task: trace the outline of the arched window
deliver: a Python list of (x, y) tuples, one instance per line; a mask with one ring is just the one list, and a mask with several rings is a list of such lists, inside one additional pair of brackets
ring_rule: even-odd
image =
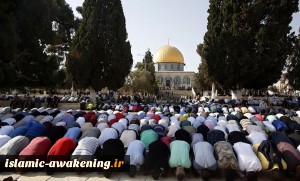
[(183, 79), (183, 84), (190, 84), (190, 77), (189, 76), (185, 76)]
[(168, 79), (171, 83), (173, 80), (174, 79), (170, 76), (167, 76), (165, 79), (167, 81)]
[(174, 82), (178, 84), (182, 83), (181, 82), (181, 78), (178, 76), (177, 75), (174, 79)]
[(160, 84), (161, 83), (163, 82), (163, 77), (159, 76), (158, 75), (157, 80)]

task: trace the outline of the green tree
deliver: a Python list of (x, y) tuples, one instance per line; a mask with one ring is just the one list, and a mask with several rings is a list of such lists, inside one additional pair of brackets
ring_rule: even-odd
[(81, 88), (87, 88), (89, 87), (96, 91), (99, 91), (103, 88), (107, 87), (110, 89), (116, 90), (124, 85), (125, 78), (130, 72), (132, 64), (131, 45), (127, 39), (127, 35), (124, 15), (121, 2), (120, 0), (103, 0), (99, 1), (93, 0), (86, 0), (83, 5), (82, 10), (82, 21), (72, 43), (66, 65), (68, 73), (73, 81)]
[(145, 69), (141, 70), (138, 70), (134, 71), (129, 74), (129, 81), (124, 85), (123, 90), (134, 92), (147, 93), (153, 94), (156, 90), (156, 86), (152, 84), (153, 80), (153, 79), (151, 74), (152, 73)]
[(279, 92), (278, 88), (277, 87), (273, 85), (274, 86), (270, 86), (269, 85), (268, 90), (275, 94)]
[(149, 48), (145, 53), (145, 55), (142, 62), (137, 62), (136, 66), (135, 64), (136, 71), (139, 71), (148, 70), (146, 71), (150, 72), (150, 77), (148, 79), (148, 84), (152, 86), (151, 91), (148, 91), (151, 89), (146, 89), (148, 90), (143, 92), (152, 93), (156, 94), (158, 91), (158, 85), (156, 81), (155, 74), (155, 69), (153, 61), (153, 56)]
[(252, 89), (256, 89), (265, 88), (279, 80), (285, 61), (291, 50), (291, 44), (294, 38), (294, 33), (290, 33), (291, 28), (289, 25), (292, 20), (292, 14), (298, 11), (298, 0), (274, 0), (270, 1), (260, 0), (245, 0), (241, 1), (223, 0), (210, 0), (210, 2), (207, 31), (204, 38), (204, 57), (207, 62), (208, 70), (209, 75), (213, 77), (220, 85), (226, 89), (239, 90), (243, 88)]
[(196, 87), (197, 89), (202, 91), (206, 91), (210, 90), (212, 82), (210, 80), (207, 73), (207, 64), (203, 59), (200, 65), (199, 63), (198, 72), (195, 77), (196, 81), (195, 80)]
[(137, 62), (137, 65), (136, 63), (135, 67), (137, 70), (141, 70), (145, 69), (149, 71), (149, 73), (150, 71), (152, 75), (155, 76), (154, 73), (155, 75), (155, 69), (153, 61), (153, 56), (149, 48), (145, 53), (145, 55), (142, 62)]
[(68, 53), (71, 42), (76, 30), (78, 29), (80, 21), (82, 21), (78, 18), (75, 18), (72, 9), (65, 1), (66, 0), (55, 0), (55, 4), (53, 12), (54, 15), (52, 24), (53, 30), (55, 34), (53, 39), (51, 45), (48, 46), (46, 50), (47, 54), (52, 56), (56, 56), (57, 60), (57, 61), (61, 63), (60, 69), (54, 74), (54, 79), (56, 83), (57, 81), (57, 86), (60, 88), (70, 88), (71, 84), (70, 80), (66, 77), (65, 69), (64, 65), (64, 61)]
[(295, 90), (299, 90), (300, 88), (300, 30), (299, 28), (299, 33), (296, 41), (293, 47), (293, 51), (292, 54), (288, 57), (287, 66), (287, 71), (285, 75), (285, 78), (288, 79), (288, 84)]
[(62, 41), (57, 41), (58, 34), (54, 31), (52, 26), (54, 21), (63, 18), (58, 14), (63, 14), (62, 11), (70, 14), (72, 11), (67, 12), (66, 9), (59, 10), (57, 2), (64, 2), (64, 0), (43, 1), (37, 0), (27, 0), (9, 1), (5, 0), (0, 2), (0, 14), (1, 22), (4, 26), (0, 28), (1, 44), (0, 42), (1, 55), (0, 62), (1, 66), (0, 81), (0, 85), (4, 87), (17, 88), (23, 88), (24, 86), (35, 87), (54, 87), (60, 79), (56, 78), (60, 73), (58, 69), (61, 59), (55, 52), (49, 53), (47, 49), (53, 50), (57, 49), (57, 45)]
[(52, 27), (52, 13), (53, 5), (52, 1), (24, 0), (10, 2), (14, 4), (10, 10), (10, 12), (12, 17), (14, 17), (15, 27), (16, 36), (18, 37), (19, 41), (14, 44), (17, 48), (9, 59), (5, 64), (5, 67), (11, 67), (10, 76), (12, 80), (10, 84), (5, 85), (11, 87), (38, 86), (48, 86), (52, 83), (51, 79), (54, 70), (50, 68), (58, 68), (52, 65), (56, 63), (52, 57), (48, 57), (44, 50), (46, 45), (50, 43), (53, 36)]
[(14, 68), (12, 64), (10, 63), (17, 51), (17, 46), (20, 42), (19, 37), (16, 30), (16, 24), (15, 9), (15, 5), (13, 1), (9, 0), (2, 0), (4, 1), (0, 1), (0, 20), (1, 24), (0, 29), (0, 80), (0, 87), (7, 87), (11, 86), (15, 78), (14, 75)]
[(198, 72), (195, 77), (196, 79), (196, 81), (195, 81), (197, 89), (204, 91), (208, 91), (209, 90), (211, 85), (213, 82), (212, 78), (208, 73), (208, 68), (207, 63), (203, 56), (203, 44), (201, 44), (197, 46), (197, 52), (201, 58), (201, 64), (199, 64), (198, 71)]
[(217, 83), (214, 78), (209, 75), (208, 71), (208, 67), (207, 62), (204, 57), (204, 46), (205, 45), (201, 44), (197, 46), (197, 52), (200, 56), (202, 61), (198, 68), (198, 73), (196, 73), (196, 84), (197, 88), (203, 91), (209, 91), (210, 87), (211, 89), (211, 98), (213, 99), (217, 96), (216, 93), (216, 86), (219, 87), (220, 87)]

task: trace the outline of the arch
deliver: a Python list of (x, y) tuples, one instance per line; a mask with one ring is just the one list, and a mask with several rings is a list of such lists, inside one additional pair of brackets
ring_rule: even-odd
[(176, 76), (174, 79), (174, 82), (177, 84), (181, 84), (181, 77), (180, 76)]
[(171, 76), (167, 76), (166, 78), (165, 76), (165, 84), (167, 88), (170, 88), (172, 83), (173, 79)]
[(170, 87), (171, 85), (171, 84), (170, 80), (166, 80), (166, 87)]
[(189, 86), (190, 82), (190, 77), (188, 76), (184, 76), (183, 80), (183, 84), (188, 84)]
[(173, 80), (174, 79), (170, 76), (166, 76), (165, 78), (166, 82), (168, 79), (171, 83)]
[(159, 83), (163, 83), (164, 80), (162, 76), (157, 76), (157, 78), (156, 78)]

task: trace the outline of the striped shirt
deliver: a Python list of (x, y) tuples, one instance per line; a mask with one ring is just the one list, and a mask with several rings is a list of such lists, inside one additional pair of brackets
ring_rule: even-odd
[(97, 148), (99, 145), (98, 139), (93, 137), (86, 137), (84, 138), (78, 142), (78, 145), (72, 154), (73, 155), (92, 155), (96, 152)]

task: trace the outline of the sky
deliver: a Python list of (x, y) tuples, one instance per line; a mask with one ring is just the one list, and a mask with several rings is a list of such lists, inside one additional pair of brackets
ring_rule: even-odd
[[(133, 67), (137, 62), (141, 62), (147, 49), (149, 48), (153, 55), (154, 55), (159, 48), (168, 44), (177, 48), (180, 50), (184, 57), (186, 66), (185, 67), (185, 71), (193, 71), (197, 72), (201, 59), (196, 50), (198, 44), (203, 43), (203, 39), (204, 35), (207, 30), (207, 19), (208, 15), (207, 11), (209, 7), (209, 0), (131, 0), (122, 0), (123, 9), (126, 20), (126, 27), (128, 35), (128, 39), (132, 45), (131, 50), (134, 62)], [(293, 20), (291, 23), (292, 29), (297, 35), (300, 25), (300, 12), (293, 14)], [(73, 9), (75, 16), (79, 16), (76, 10), (76, 6), (82, 6), (83, 0), (65, 0)]]

